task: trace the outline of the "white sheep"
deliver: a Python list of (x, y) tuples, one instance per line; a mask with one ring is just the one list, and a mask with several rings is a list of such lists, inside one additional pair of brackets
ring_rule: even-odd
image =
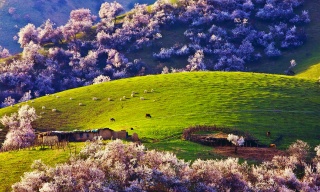
[(45, 114), (45, 112), (40, 112), (40, 116), (41, 115)]
[(135, 94), (135, 90), (134, 92), (133, 90), (131, 94)]
[(108, 98), (108, 101), (111, 101), (111, 98)]
[(42, 110), (43, 110), (47, 107), (44, 106), (42, 106)]
[(73, 98), (71, 97), (68, 99), (73, 100)]
[(60, 96), (56, 96), (56, 98), (60, 98)]
[(31, 102), (32, 103), (34, 103), (33, 99)]
[(134, 97), (134, 93), (133, 94), (132, 92), (131, 97)]
[(92, 100), (97, 101), (99, 99), (97, 97), (93, 97)]
[(144, 100), (144, 97), (140, 97), (140, 100)]
[(122, 98), (120, 98), (120, 101), (122, 101)]
[(148, 93), (148, 91), (146, 90), (144, 90), (144, 93)]
[(124, 101), (126, 98), (126, 96), (123, 96)]
[(53, 110), (52, 108), (52, 112), (57, 112), (57, 109), (54, 108)]
[(154, 89), (151, 89), (151, 92), (154, 92)]
[(79, 103), (79, 106), (83, 106), (83, 104), (81, 103)]

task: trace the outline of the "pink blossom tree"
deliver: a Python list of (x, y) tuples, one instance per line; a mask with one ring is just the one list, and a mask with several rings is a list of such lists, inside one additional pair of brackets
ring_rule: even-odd
[(11, 56), (11, 54), (10, 54), (8, 49), (4, 48), (1, 46), (0, 47), (0, 58), (3, 58)]
[(235, 153), (237, 153), (237, 150), (238, 146), (243, 146), (245, 141), (243, 137), (242, 136), (240, 137), (236, 135), (230, 134), (228, 134), (227, 140), (231, 142), (231, 143), (235, 145)]
[(21, 47), (24, 47), (30, 43), (31, 41), (35, 43), (38, 43), (38, 31), (37, 31), (35, 26), (34, 25), (29, 23), (25, 27), (21, 28), (18, 34), (19, 37), (18, 42), (19, 44), (20, 42)]
[(29, 105), (24, 105), (19, 109), (18, 113), (14, 113), (10, 116), (4, 115), (0, 120), (0, 121), (3, 125), (8, 127), (9, 129), (2, 147), (2, 150), (13, 150), (28, 147), (32, 145), (34, 141), (35, 137), (34, 129), (32, 127), (31, 123), (38, 118), (38, 117), (34, 108), (33, 107), (29, 107)]

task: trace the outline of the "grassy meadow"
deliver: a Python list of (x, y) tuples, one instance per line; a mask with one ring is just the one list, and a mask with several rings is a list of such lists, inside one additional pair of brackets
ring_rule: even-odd
[(31, 171), (31, 166), (34, 161), (40, 159), (47, 165), (52, 166), (58, 163), (62, 163), (67, 161), (71, 154), (78, 153), (82, 147), (83, 147), (84, 143), (70, 143), (68, 148), (64, 150), (60, 149), (53, 150), (48, 148), (42, 149), (38, 148), (34, 149), (27, 149), (15, 151), (0, 153), (0, 157), (1, 161), (0, 166), (0, 191), (4, 192), (7, 191), (11, 191), (11, 185), (14, 183), (19, 181), (24, 172)]
[[(211, 147), (202, 146), (198, 144), (181, 140), (182, 130), (193, 125), (215, 125), (237, 129), (249, 133), (256, 138), (263, 144), (268, 144), (277, 140), (277, 146), (283, 149), (297, 139), (303, 140), (314, 146), (319, 144), (320, 132), (318, 121), (320, 117), (320, 86), (316, 81), (285, 76), (265, 74), (250, 73), (200, 72), (159, 75), (154, 75), (124, 79), (74, 89), (36, 99), (27, 103), (35, 108), (38, 114), (45, 112), (34, 124), (35, 130), (80, 130), (102, 128), (106, 127), (116, 130), (126, 130), (131, 134), (136, 132), (148, 149), (172, 151), (180, 158), (187, 160), (221, 158), (215, 154)], [(19, 151), (1, 153), (0, 191), (4, 191), (14, 183), (18, 181), (23, 172), (30, 170), (30, 166), (34, 160), (41, 159), (46, 163), (53, 165), (67, 160), (70, 154), (70, 150), (38, 150), (27, 149)], [(18, 111), (18, 105), (11, 107), (0, 109), (0, 116)], [(152, 119), (145, 118), (145, 113), (151, 113)], [(271, 137), (266, 137), (266, 131), (271, 131)], [(77, 149), (80, 149), (83, 143), (77, 143)], [(6, 130), (1, 132), (2, 139), (4, 138)], [(130, 96), (132, 91), (136, 92), (135, 97)], [(110, 122), (109, 118), (115, 118), (116, 122)], [(57, 109), (57, 112), (52, 112), (52, 109)], [(92, 100), (95, 96), (99, 100)], [(47, 107), (43, 111), (42, 106)], [(145, 89), (149, 93), (144, 93)], [(80, 102), (84, 106), (79, 106)]]
[[(319, 86), (315, 80), (308, 80), (291, 77), (266, 74), (246, 73), (200, 72), (194, 73), (183, 73), (163, 75), (154, 75), (124, 79), (70, 90), (36, 99), (30, 105), (35, 107), (38, 113), (43, 112), (42, 117), (35, 122), (36, 129), (47, 130), (57, 130), (92, 129), (108, 127), (115, 130), (127, 130), (131, 135), (134, 131), (145, 141), (157, 141), (173, 137), (180, 137), (182, 130), (192, 125), (215, 125), (234, 128), (248, 132), (261, 141), (266, 144), (279, 137), (283, 138), (279, 146), (285, 147), (298, 138), (307, 141), (311, 144), (316, 144), (320, 135), (318, 121), (319, 117), (320, 99), (319, 95), (320, 91)], [(17, 111), (17, 104), (13, 107), (0, 109), (0, 116)], [(266, 130), (273, 133), (269, 139), (265, 137)], [(145, 118), (145, 113), (151, 113), (152, 119)], [(130, 96), (132, 91), (136, 92), (135, 97)], [(109, 118), (115, 118), (116, 122), (110, 122)], [(97, 97), (97, 102), (91, 99)], [(52, 112), (52, 109), (57, 109), (57, 112)], [(145, 89), (149, 93), (144, 93)], [(144, 100), (139, 99), (144, 96)], [(108, 102), (108, 98), (113, 99)], [(42, 110), (43, 105), (46, 109)]]

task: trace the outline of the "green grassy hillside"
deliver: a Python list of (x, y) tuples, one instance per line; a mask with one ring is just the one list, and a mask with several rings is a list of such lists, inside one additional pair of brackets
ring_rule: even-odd
[(70, 148), (55, 150), (48, 149), (42, 150), (38, 149), (28, 150), (23, 150), (15, 151), (0, 153), (0, 157), (1, 161), (0, 166), (0, 191), (4, 192), (5, 191), (11, 191), (11, 185), (14, 183), (19, 181), (24, 172), (31, 171), (31, 166), (34, 161), (40, 159), (46, 164), (52, 166), (58, 163), (62, 163), (67, 161), (71, 154), (78, 153), (84, 144), (85, 143), (71, 143)]
[[(214, 125), (233, 127), (248, 132), (265, 144), (270, 142), (279, 137), (283, 138), (280, 143), (283, 148), (297, 139), (302, 139), (314, 145), (318, 142), (320, 135), (318, 120), (320, 116), (320, 89), (315, 80), (307, 80), (284, 76), (248, 73), (198, 72), (196, 73), (185, 73), (140, 77), (119, 80), (70, 90), (56, 94), (57, 98), (53, 95), (42, 97), (29, 104), (35, 107), (38, 113), (45, 112), (40, 119), (36, 121), (35, 127), (40, 129), (55, 130), (91, 129), (107, 127), (117, 130), (126, 129), (130, 134), (136, 131), (143, 140), (160, 140), (175, 136), (180, 136), (182, 130), (191, 125)], [(17, 110), (17, 106), (0, 109), (0, 116)], [(272, 132), (271, 138), (264, 137), (267, 130)], [(144, 118), (146, 113), (151, 113), (152, 119)], [(138, 92), (134, 97), (129, 97), (132, 91)], [(108, 121), (111, 117), (116, 118), (115, 122)], [(54, 107), (59, 112), (51, 112)], [(97, 101), (92, 100), (92, 97), (98, 97)], [(126, 99), (120, 100), (125, 95)], [(80, 102), (85, 106), (79, 106)], [(155, 92), (150, 92), (152, 88)], [(143, 92), (148, 89), (148, 93)], [(144, 100), (139, 99), (144, 96)], [(112, 97), (112, 101), (107, 100)], [(46, 109), (42, 110), (43, 105)]]
[[(319, 122), (320, 116), (320, 86), (316, 81), (276, 75), (248, 73), (200, 72), (195, 73), (183, 73), (129, 78), (70, 90), (36, 99), (27, 103), (35, 107), (38, 113), (45, 112), (40, 119), (36, 121), (34, 128), (44, 130), (61, 130), (90, 129), (106, 127), (117, 130), (125, 129), (131, 134), (136, 131), (148, 148), (173, 151), (180, 158), (188, 160), (215, 158), (219, 157), (212, 152), (212, 148), (180, 140), (182, 130), (191, 125), (214, 125), (232, 127), (250, 133), (264, 144), (268, 144), (279, 138), (279, 148), (284, 148), (297, 139), (303, 140), (314, 146), (319, 144), (320, 132)], [(0, 191), (6, 191), (13, 183), (18, 181), (22, 173), (29, 170), (33, 160), (40, 159), (51, 165), (66, 161), (70, 152), (61, 150), (24, 150), (20, 151), (1, 153), (0, 158), (2, 162), (0, 166)], [(17, 106), (0, 109), (0, 116), (14, 112), (18, 110)], [(152, 119), (145, 118), (145, 113), (151, 113)], [(271, 138), (265, 136), (266, 131), (271, 131)], [(137, 92), (133, 98), (129, 95), (133, 91)], [(111, 117), (116, 118), (115, 122), (108, 121)], [(78, 143), (77, 150), (84, 144)], [(125, 100), (119, 101), (123, 96), (127, 96)], [(51, 112), (54, 107), (59, 112)], [(97, 101), (92, 100), (92, 97), (98, 97)], [(6, 176), (6, 172), (10, 173), (10, 177)], [(0, 132), (4, 136), (6, 131)], [(85, 106), (79, 106), (80, 102)], [(148, 93), (143, 92), (148, 89)], [(144, 100), (139, 99), (144, 96)], [(107, 100), (112, 97), (112, 101)], [(42, 110), (43, 105), (46, 109)]]

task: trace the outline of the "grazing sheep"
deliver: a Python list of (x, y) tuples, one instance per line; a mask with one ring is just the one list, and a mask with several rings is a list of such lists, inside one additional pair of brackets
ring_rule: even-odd
[(131, 97), (134, 97), (134, 93), (133, 94), (132, 92)]
[(42, 110), (46, 109), (46, 107), (44, 106), (42, 106)]
[(270, 144), (269, 147), (272, 148), (276, 148), (276, 144)]
[(83, 106), (83, 104), (81, 103), (79, 103), (79, 106)]
[(140, 100), (144, 100), (144, 97), (140, 97)]
[(45, 112), (40, 112), (40, 116), (41, 115), (45, 114)]
[(9, 105), (12, 107), (13, 107), (13, 105)]
[(137, 92), (133, 91), (132, 92), (131, 94), (135, 94)]
[(123, 96), (124, 101), (126, 98), (126, 96)]
[(60, 98), (60, 96), (56, 96), (56, 98)]
[(151, 89), (151, 92), (154, 92), (154, 89)]
[(32, 103), (34, 103), (33, 99), (31, 102)]
[(115, 119), (114, 118), (110, 118), (110, 122), (115, 122)]
[(144, 93), (148, 93), (148, 91), (146, 90), (144, 90)]
[(122, 98), (120, 98), (120, 101), (122, 101)]
[(71, 97), (68, 99), (73, 100), (73, 98)]
[(91, 99), (95, 101), (99, 99), (97, 97), (93, 97), (93, 98)]
[(52, 108), (52, 112), (57, 112), (57, 109), (54, 108), (53, 110)]
[(147, 118), (151, 118), (151, 115), (150, 114), (146, 114), (145, 117)]
[(108, 98), (108, 101), (111, 101), (111, 98)]

